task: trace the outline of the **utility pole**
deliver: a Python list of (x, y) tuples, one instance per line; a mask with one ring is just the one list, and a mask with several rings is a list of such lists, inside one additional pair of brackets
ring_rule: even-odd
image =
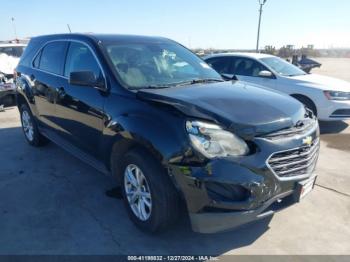
[(11, 19), (13, 27), (15, 37), (16, 41), (18, 40), (16, 27), (15, 23), (15, 19), (13, 16)]
[(259, 52), (259, 48), (260, 32), (261, 20), (263, 9), (263, 7), (267, 0), (258, 0), (259, 2), (260, 7), (259, 12), (259, 16), (258, 29), (257, 38), (256, 51), (257, 53)]

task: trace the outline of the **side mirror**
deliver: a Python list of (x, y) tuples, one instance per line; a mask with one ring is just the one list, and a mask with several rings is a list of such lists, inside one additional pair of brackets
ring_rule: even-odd
[(265, 70), (261, 71), (260, 71), (258, 75), (260, 77), (269, 78), (273, 78), (273, 76), (272, 72)]
[(235, 76), (237, 75), (231, 74), (223, 74), (225, 73), (221, 74), (221, 77), (226, 81), (236, 81), (239, 79)]
[(101, 88), (101, 89), (105, 88), (105, 83), (99, 79), (96, 78), (95, 74), (91, 71), (80, 71), (78, 72), (71, 72), (70, 75), (69, 80), (69, 84), (73, 85), (84, 86)]

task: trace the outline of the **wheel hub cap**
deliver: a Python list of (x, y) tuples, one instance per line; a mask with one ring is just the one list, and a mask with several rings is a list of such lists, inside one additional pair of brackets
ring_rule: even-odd
[(126, 167), (124, 174), (124, 186), (127, 199), (130, 207), (133, 212), (140, 220), (145, 221), (151, 216), (152, 206), (152, 200), (149, 186), (146, 178), (140, 168), (135, 165), (130, 165)]
[(34, 130), (32, 120), (28, 112), (27, 111), (23, 111), (22, 114), (22, 124), (25, 135), (29, 141), (33, 141), (34, 137)]

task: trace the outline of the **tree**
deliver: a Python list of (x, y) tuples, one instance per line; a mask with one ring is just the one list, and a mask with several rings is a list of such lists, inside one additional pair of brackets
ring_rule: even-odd
[(271, 45), (267, 45), (263, 51), (263, 53), (272, 55), (276, 55), (276, 49), (275, 47)]

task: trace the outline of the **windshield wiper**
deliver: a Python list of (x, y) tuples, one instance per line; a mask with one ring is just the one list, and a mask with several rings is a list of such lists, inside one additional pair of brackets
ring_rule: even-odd
[(188, 81), (187, 81), (176, 83), (173, 84), (176, 86), (190, 85), (202, 83), (219, 82), (224, 82), (224, 80), (223, 79), (213, 78), (208, 78), (206, 79), (195, 79)]
[(299, 76), (302, 75), (306, 75), (306, 73), (304, 74), (292, 74), (286, 75), (289, 77)]
[(169, 85), (148, 85), (150, 86), (136, 87), (130, 87), (129, 90), (135, 90), (150, 89), (162, 89), (172, 87)]
[(179, 82), (166, 84), (152, 85), (147, 86), (143, 87), (138, 87), (128, 88), (132, 90), (151, 89), (161, 89), (179, 86), (190, 85), (201, 83), (218, 82), (224, 82), (224, 80), (215, 78), (209, 78), (207, 79), (195, 79), (188, 81)]
[(162, 89), (172, 87), (169, 85), (150, 85), (145, 88), (147, 89)]

